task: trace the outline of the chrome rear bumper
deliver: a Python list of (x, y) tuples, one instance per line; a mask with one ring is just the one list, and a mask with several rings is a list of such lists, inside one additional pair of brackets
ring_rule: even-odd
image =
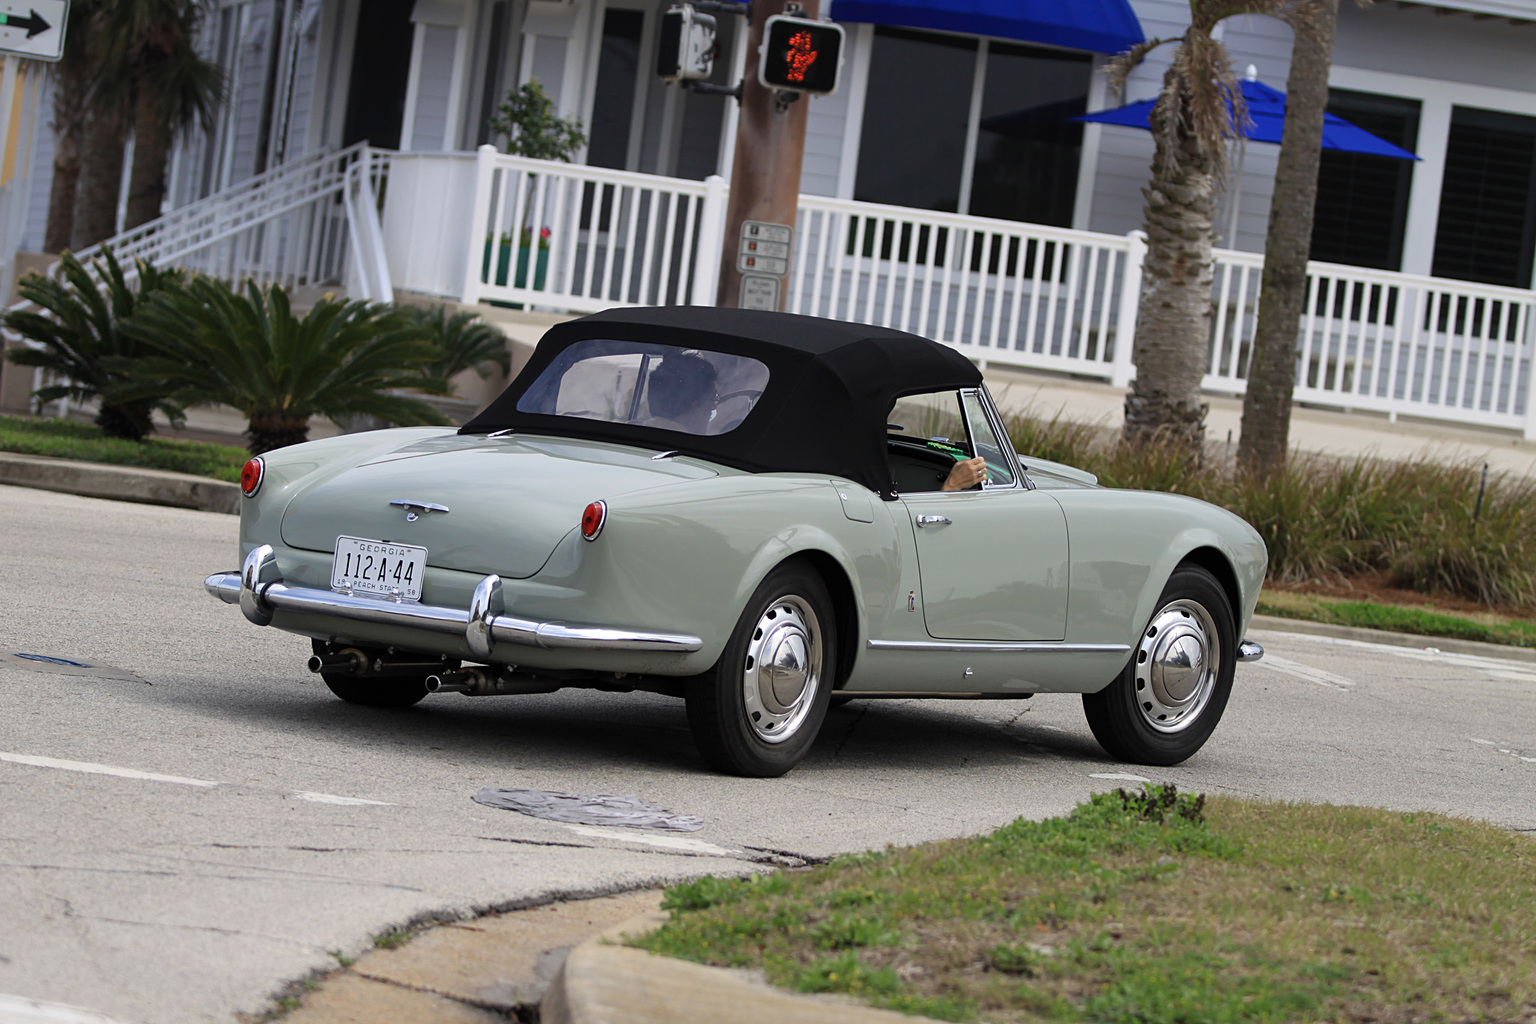
[(684, 634), (529, 620), (505, 614), (501, 578), (493, 574), (480, 579), (468, 609), (450, 608), (288, 585), (280, 578), (274, 552), (270, 545), (259, 545), (248, 554), (241, 571), (209, 575), (204, 584), (209, 593), (227, 603), (239, 605), (248, 619), (259, 625), (269, 625), (276, 610), (325, 615), (360, 622), (428, 630), (464, 638), (474, 656), (489, 659), (492, 646), (497, 642), (544, 648), (604, 651), (692, 653), (703, 647), (701, 638)]

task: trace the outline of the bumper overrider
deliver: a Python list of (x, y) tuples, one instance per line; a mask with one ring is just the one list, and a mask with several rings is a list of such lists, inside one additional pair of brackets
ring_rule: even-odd
[(469, 609), (444, 607), (286, 584), (281, 579), (273, 547), (261, 544), (249, 552), (239, 572), (214, 573), (204, 581), (208, 592), (226, 603), (239, 605), (246, 618), (258, 625), (269, 625), (276, 610), (325, 615), (345, 620), (426, 630), (461, 637), (476, 657), (489, 660), (493, 645), (501, 643), (548, 649), (692, 654), (703, 647), (702, 639), (687, 634), (530, 620), (506, 614), (500, 576), (493, 574), (483, 577), (475, 588)]

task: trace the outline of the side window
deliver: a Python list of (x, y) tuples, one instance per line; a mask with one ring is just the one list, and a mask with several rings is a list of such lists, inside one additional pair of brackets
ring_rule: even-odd
[(979, 391), (964, 391), (962, 395), (962, 403), (971, 442), (971, 449), (974, 454), (985, 458), (988, 470), (986, 486), (1011, 486), (1016, 480), (1004, 445), (997, 436), (983, 406)]

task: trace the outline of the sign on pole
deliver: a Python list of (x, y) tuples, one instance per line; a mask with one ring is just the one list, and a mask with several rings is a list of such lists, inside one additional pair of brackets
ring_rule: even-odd
[(0, 52), (49, 61), (57, 61), (62, 57), (68, 10), (68, 0), (0, 0)]

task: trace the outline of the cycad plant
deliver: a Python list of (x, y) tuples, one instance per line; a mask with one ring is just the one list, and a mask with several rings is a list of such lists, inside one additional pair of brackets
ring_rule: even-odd
[(60, 262), (61, 280), (32, 272), (18, 282), (18, 294), (38, 308), (9, 310), (3, 315), (4, 326), (41, 347), (13, 346), (6, 353), (13, 363), (46, 369), (65, 379), (34, 392), (38, 401), (103, 399), (95, 421), (108, 436), (139, 440), (153, 430), (151, 412), (158, 407), (174, 420), (180, 417), (180, 409), (166, 401), (169, 391), (141, 385), (132, 399), (120, 399), (108, 394), (124, 381), (134, 358), (148, 353), (142, 343), (122, 332), (123, 321), (140, 309), (149, 298), (181, 283), (183, 273), (176, 269), (160, 269), (141, 260), (136, 262), (137, 283), (131, 284), (113, 253), (107, 249), (86, 268), (73, 254), (65, 253)]
[(449, 379), (466, 370), (473, 369), (483, 379), (489, 378), (492, 366), (499, 367), (503, 375), (510, 371), (511, 361), (505, 334), (470, 311), (462, 311), (449, 315), (446, 306), (409, 309), (409, 315), (422, 329), (438, 350), (436, 357), (423, 368), (428, 376)]
[(405, 311), (381, 304), (321, 300), (302, 319), (292, 312), (286, 290), (276, 286), (264, 289), (248, 281), (243, 292), (218, 279), (198, 278), (149, 302), (125, 329), (153, 352), (134, 364), (139, 383), (123, 389), (126, 396), (163, 385), (182, 406), (228, 405), (248, 417), (247, 437), (252, 454), (306, 441), (311, 417), (375, 416), (402, 425), (446, 423), (441, 414), (422, 400), (394, 392), (404, 388), (446, 394), (448, 382), (423, 370), (439, 353), (422, 328)]

